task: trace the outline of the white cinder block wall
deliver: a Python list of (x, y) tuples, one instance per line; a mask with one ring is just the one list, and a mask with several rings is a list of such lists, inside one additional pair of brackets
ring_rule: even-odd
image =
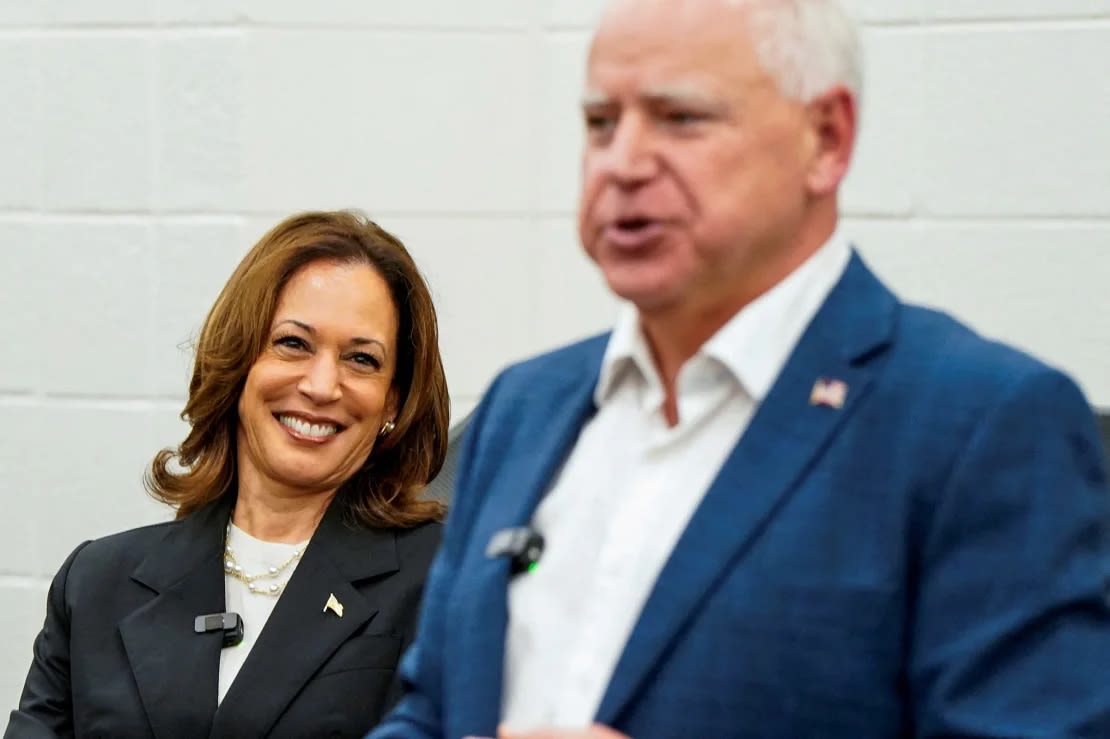
[[(410, 244), (438, 298), (448, 374), (457, 412), (470, 408), (496, 370), (512, 360), (607, 326), (616, 308), (577, 249), (573, 227), (579, 133), (576, 107), (588, 25), (602, 0), (0, 0), (0, 310), (6, 349), (0, 357), (0, 709), (16, 703), (51, 574), (79, 541), (167, 516), (141, 492), (140, 473), (155, 450), (178, 439), (189, 356), (186, 343), (239, 257), (267, 227), (295, 209), (360, 206)], [(989, 334), (1014, 342), (1073, 372), (1096, 404), (1110, 403), (1110, 0), (854, 0), (850, 6), (864, 22), (868, 77), (862, 142), (848, 188), (849, 232), (876, 268), (906, 297), (946, 307)]]

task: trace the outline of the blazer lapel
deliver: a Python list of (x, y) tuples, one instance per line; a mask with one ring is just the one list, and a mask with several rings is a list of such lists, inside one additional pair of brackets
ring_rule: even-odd
[[(387, 531), (350, 528), (343, 522), (341, 508), (333, 504), (329, 508), (261, 633), (215, 714), (211, 737), (264, 736), (311, 677), (339, 647), (374, 616), (378, 610), (352, 583), (397, 571), (399, 566), (394, 533)], [(333, 594), (342, 606), (342, 616), (324, 608)]]
[[(494, 473), (486, 478), (480, 471), (471, 482), (473, 487), (485, 487), (487, 492), (481, 515), (469, 534), (474, 544), (469, 550), (473, 558), (464, 569), (468, 573), (466, 583), (455, 589), (449, 615), (453, 628), (468, 637), (456, 643), (461, 653), (451, 663), (465, 666), (465, 674), (451, 679), (452, 687), (459, 692), (451, 701), (467, 707), (468, 726), (495, 728), (500, 714), (505, 638), (508, 621), (507, 597), (511, 563), (504, 557), (489, 560), (484, 553), (491, 537), (502, 529), (527, 525), (574, 444), (580, 430), (594, 411), (593, 393), (605, 341), (604, 336), (595, 342), (596, 360), (592, 352), (583, 361), (594, 373), (584, 376), (578, 363), (572, 373), (553, 372), (543, 383), (544, 391), (531, 398), (526, 420), (536, 419), (529, 426), (515, 418), (489, 419), (482, 428), (492, 432), (481, 453)], [(504, 449), (513, 449), (511, 454), (499, 456)], [(525, 438), (525, 444), (508, 437)]]
[(131, 575), (132, 580), (152, 591), (155, 597), (120, 621), (120, 633), (145, 711), (155, 736), (160, 738), (207, 736), (216, 706), (222, 634), (215, 632), (197, 635), (194, 631), (194, 618), (199, 615), (224, 611), (225, 602), (222, 562), (223, 536), (230, 509), (230, 500), (221, 500), (192, 515), (171, 530)]
[[(717, 582), (743, 557), (750, 544), (784, 502), (838, 428), (866, 394), (876, 368), (871, 361), (891, 338), (897, 302), (854, 255), (844, 274), (809, 327), (691, 519), (660, 574), (623, 651), (597, 713), (599, 723), (614, 724), (641, 684)], [(844, 405), (838, 408), (809, 402), (813, 386), (820, 377), (840, 380), (848, 386)]]

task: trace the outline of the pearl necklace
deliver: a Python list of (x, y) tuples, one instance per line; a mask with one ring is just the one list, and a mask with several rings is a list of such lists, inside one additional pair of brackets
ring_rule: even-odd
[(267, 571), (256, 574), (248, 574), (236, 560), (230, 542), (231, 526), (229, 522), (225, 535), (224, 566), (225, 574), (235, 578), (245, 583), (251, 593), (276, 597), (280, 595), (288, 581), (273, 583), (267, 586), (256, 581), (276, 578), (294, 562), (300, 559), (303, 555), (307, 545), (296, 551), (283, 563), (277, 566), (269, 567)]

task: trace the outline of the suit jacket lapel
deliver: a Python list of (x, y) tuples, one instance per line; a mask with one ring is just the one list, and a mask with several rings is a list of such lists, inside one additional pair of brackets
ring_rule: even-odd
[[(836, 429), (852, 412), (869, 388), (875, 368), (869, 361), (890, 340), (897, 303), (854, 255), (845, 273), (808, 328), (776, 382), (700, 504), (660, 574), (618, 662), (597, 714), (598, 722), (614, 724), (641, 684), (720, 578), (728, 573), (803, 477)], [(841, 380), (848, 386), (846, 402), (840, 409), (809, 403), (812, 388), (819, 377)]]
[[(455, 591), (450, 615), (453, 629), (468, 636), (458, 643), (462, 653), (452, 663), (466, 666), (465, 674), (451, 681), (458, 693), (451, 701), (467, 706), (469, 726), (496, 727), (500, 714), (505, 638), (508, 621), (507, 596), (511, 563), (504, 557), (489, 560), (484, 553), (491, 537), (502, 529), (528, 525), (535, 510), (573, 446), (579, 432), (594, 411), (593, 394), (605, 340), (595, 342), (596, 360), (590, 355), (583, 362), (595, 370), (591, 376), (583, 376), (577, 364), (573, 373), (553, 373), (543, 381), (544, 392), (529, 399), (526, 418), (535, 425), (520, 424), (515, 417), (488, 420), (489, 441), (484, 444), (482, 453), (491, 476), (477, 475), (471, 484), (488, 490), (480, 518), (470, 532), (474, 545), (466, 584)], [(499, 456), (500, 450), (526, 448), (528, 452)], [(520, 435), (529, 441), (525, 447), (507, 437)], [(467, 493), (481, 494), (477, 488)]]
[[(273, 611), (216, 713), (211, 732), (212, 737), (262, 736), (270, 731), (280, 716), (311, 677), (343, 643), (379, 611), (353, 583), (398, 570), (399, 564), (394, 533), (387, 531), (350, 528), (343, 522), (340, 506), (331, 504)], [(342, 605), (342, 617), (324, 607), (332, 594)]]
[(155, 595), (150, 601), (127, 616), (120, 622), (120, 632), (146, 714), (156, 737), (207, 736), (216, 706), (222, 633), (194, 634), (194, 620), (197, 615), (222, 612), (225, 604), (222, 562), (223, 536), (230, 509), (230, 500), (221, 500), (192, 515), (170, 531), (131, 575), (133, 581), (151, 590)]

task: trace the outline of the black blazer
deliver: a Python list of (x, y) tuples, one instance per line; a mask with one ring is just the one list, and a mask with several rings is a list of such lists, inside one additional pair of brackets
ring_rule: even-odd
[[(220, 501), (182, 520), (136, 529), (80, 545), (65, 561), (50, 587), (46, 622), (34, 645), (34, 657), (18, 709), (12, 712), (5, 739), (64, 737), (188, 738), (205, 737), (363, 737), (400, 696), (396, 667), (402, 651), (413, 638), (423, 583), (440, 538), (441, 525), (432, 523), (410, 530), (356, 530), (343, 524), (337, 505), (328, 510), (251, 652), (218, 709), (216, 701), (222, 635), (193, 633), (195, 616), (224, 610), (223, 538), (232, 502)], [(342, 618), (323, 607), (333, 593), (343, 606)]]

